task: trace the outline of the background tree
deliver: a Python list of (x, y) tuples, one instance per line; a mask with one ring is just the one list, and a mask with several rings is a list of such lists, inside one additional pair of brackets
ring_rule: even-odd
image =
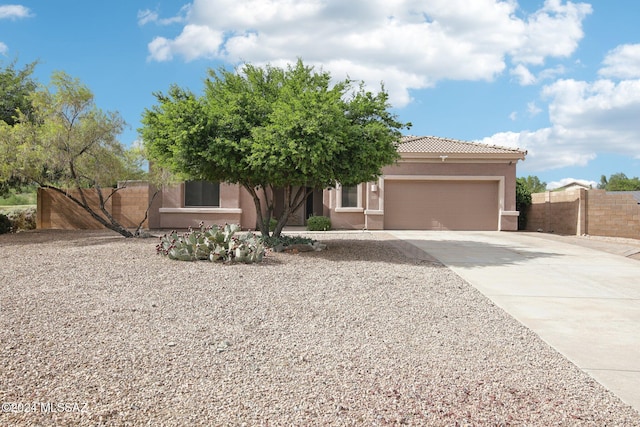
[(274, 210), (274, 192), (276, 188), (284, 188), (284, 209), (272, 234), (279, 235), (291, 214), (302, 206), (311, 191), (334, 186), (338, 182), (346, 186), (374, 180), (380, 175), (382, 166), (390, 164), (398, 159), (396, 145), (401, 135), (400, 129), (411, 126), (400, 122), (389, 111), (388, 95), (383, 89), (375, 95), (348, 79), (331, 85), (331, 74), (306, 67), (301, 60), (285, 69), (269, 66), (262, 68), (246, 64), (237, 72), (221, 69), (209, 72), (202, 98), (173, 85), (167, 95), (156, 93), (158, 104), (144, 112), (140, 131), (151, 160), (186, 179), (199, 179), (241, 184), (251, 195), (255, 205), (259, 228), (263, 235), (269, 236), (269, 222)]
[(547, 183), (540, 181), (538, 177), (529, 175), (529, 176), (522, 178), (522, 184), (528, 189), (530, 194), (544, 192), (546, 191)]
[[(31, 77), (37, 62), (29, 63), (21, 71), (15, 68), (15, 61), (0, 70), (0, 121), (9, 126), (15, 126), (19, 113), (23, 113), (27, 117), (31, 116), (32, 110), (30, 99), (31, 94), (35, 91), (38, 83)], [(5, 162), (0, 152), (0, 196), (7, 195), (11, 189), (18, 189), (27, 183), (21, 177), (8, 173), (10, 169), (9, 165)]]
[[(0, 177), (15, 176), (63, 194), (83, 209), (104, 226), (127, 237), (135, 235), (117, 221), (105, 207), (118, 180), (137, 179), (144, 174), (136, 160), (116, 139), (125, 124), (118, 113), (104, 112), (96, 107), (92, 92), (79, 81), (61, 72), (57, 72), (52, 75), (50, 87), (39, 88), (28, 97), (32, 108), (28, 115), (20, 111), (13, 125), (0, 121), (0, 156), (5, 167), (0, 171)], [(97, 193), (99, 202), (96, 210), (90, 203), (90, 193), (94, 189)], [(76, 190), (74, 194), (68, 193), (67, 188)]]
[[(516, 179), (516, 210), (520, 212), (518, 219), (518, 229), (522, 230), (526, 229), (527, 219), (528, 210), (532, 203), (531, 190), (527, 178), (520, 177)], [(545, 186), (546, 189), (546, 183)]]
[(632, 178), (628, 178), (624, 173), (617, 173), (613, 174), (607, 179), (605, 175), (602, 175), (598, 188), (603, 189), (609, 191), (640, 191), (640, 179), (637, 177)]

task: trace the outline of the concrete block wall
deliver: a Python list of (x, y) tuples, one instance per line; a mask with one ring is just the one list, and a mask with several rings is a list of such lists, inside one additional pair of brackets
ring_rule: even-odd
[[(103, 229), (103, 225), (82, 208), (76, 204), (66, 195), (51, 189), (39, 188), (37, 195), (37, 216), (36, 221), (38, 229)], [(143, 217), (149, 202), (149, 187), (147, 183), (133, 185), (118, 189), (105, 203), (106, 208), (116, 220), (126, 227), (136, 227)], [(84, 192), (92, 209), (103, 217), (99, 207), (99, 201), (96, 190), (88, 189)], [(79, 194), (76, 190), (67, 192), (71, 196), (79, 198)], [(112, 190), (107, 188), (103, 192), (103, 197), (107, 198)], [(142, 227), (147, 227), (145, 222)]]
[[(149, 198), (149, 185), (146, 183), (136, 182), (134, 183), (127, 183), (125, 188), (120, 188), (113, 194), (112, 214), (116, 220), (126, 227), (137, 227), (141, 220), (143, 219), (148, 206)], [(143, 228), (148, 228), (148, 219), (143, 224)]]
[(622, 194), (608, 193), (603, 190), (590, 190), (588, 193), (588, 200), (587, 204), (588, 214), (588, 226), (589, 234), (596, 235), (640, 239), (640, 206), (635, 198), (629, 194)]
[(537, 231), (552, 232), (560, 234), (583, 234), (640, 239), (640, 206), (633, 196), (629, 194), (608, 193), (604, 190), (593, 190), (576, 189), (568, 191), (537, 193), (532, 195), (532, 205), (527, 213), (528, 217), (526, 229), (530, 231)]

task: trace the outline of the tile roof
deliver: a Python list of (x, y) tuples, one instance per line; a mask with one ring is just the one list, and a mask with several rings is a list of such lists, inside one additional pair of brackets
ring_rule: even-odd
[(521, 155), (523, 158), (527, 151), (511, 148), (463, 141), (459, 140), (430, 136), (403, 136), (398, 146), (398, 153), (450, 153), (473, 154), (510, 154)]

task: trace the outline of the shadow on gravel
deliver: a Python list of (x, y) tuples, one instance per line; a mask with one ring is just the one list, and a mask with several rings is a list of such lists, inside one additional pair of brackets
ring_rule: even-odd
[[(37, 244), (56, 243), (75, 246), (90, 246), (106, 244), (118, 241), (122, 241), (127, 239), (117, 233), (109, 230), (64, 230), (38, 229), (0, 235), (0, 247), (6, 247), (20, 245)], [(152, 238), (150, 239), (139, 239), (150, 242), (156, 240)]]
[[(347, 239), (317, 238), (315, 235), (314, 238), (327, 245), (327, 249), (316, 252), (302, 252), (294, 256), (299, 256), (325, 260), (335, 262), (382, 262), (398, 264), (408, 264), (425, 263), (436, 266), (442, 266), (443, 264), (433, 257), (418, 249), (400, 240), (381, 240), (373, 238), (369, 239)], [(377, 258), (371, 254), (380, 254)]]
[[(327, 251), (300, 253), (301, 256), (322, 258), (332, 261), (378, 261), (397, 263), (427, 263), (431, 265), (463, 265), (467, 267), (481, 266), (489, 264), (494, 265), (510, 265), (532, 259), (556, 258), (563, 255), (551, 252), (535, 251), (523, 248), (473, 241), (455, 241), (429, 242), (430, 247), (437, 244), (438, 248), (432, 252), (442, 258), (442, 262), (428, 251), (419, 248), (424, 247), (425, 241), (411, 240), (404, 240), (392, 238), (384, 239), (335, 239), (318, 237), (318, 240), (328, 245)], [(371, 253), (364, 250), (373, 245), (378, 245), (380, 256), (378, 260), (371, 258)]]

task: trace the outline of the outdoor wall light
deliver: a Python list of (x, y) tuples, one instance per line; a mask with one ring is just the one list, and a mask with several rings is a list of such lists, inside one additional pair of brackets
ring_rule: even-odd
[(378, 187), (377, 184), (371, 184), (371, 187), (370, 188), (372, 192), (376, 192), (378, 191)]

